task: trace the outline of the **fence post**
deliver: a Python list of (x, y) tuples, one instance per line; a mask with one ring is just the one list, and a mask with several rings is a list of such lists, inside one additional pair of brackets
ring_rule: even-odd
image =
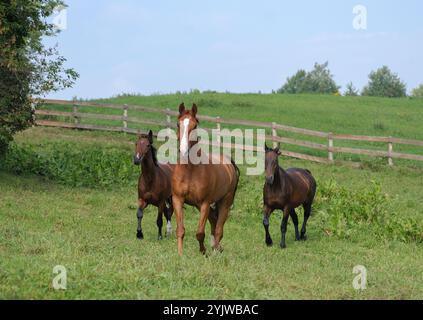
[(217, 138), (217, 142), (219, 146), (219, 148), (220, 148), (222, 140), (221, 137), (221, 121), (220, 123), (221, 118), (218, 116), (217, 118), (216, 116)]
[(78, 116), (77, 117), (78, 109), (78, 105), (76, 104), (76, 100), (73, 100), (73, 108), (72, 106), (73, 111), (73, 115), (74, 119), (75, 127), (78, 127), (80, 123), (80, 120)]
[(392, 157), (393, 150), (393, 146), (392, 137), (389, 137), (388, 148), (388, 162), (389, 166), (393, 166), (394, 165)]
[(35, 127), (36, 125), (36, 115), (35, 111), (36, 113), (35, 103), (33, 100), (31, 103), (32, 120), (32, 127)]
[(170, 110), (168, 107), (166, 110), (166, 125), (167, 129), (170, 129), (171, 127), (171, 119)]
[(331, 163), (332, 162), (334, 161), (333, 150), (333, 145), (334, 147), (333, 140), (333, 133), (331, 132), (329, 133), (328, 134), (328, 159)]
[(126, 134), (128, 126), (127, 117), (128, 119), (128, 106), (129, 105), (125, 104), (123, 106), (123, 130), (126, 136)]
[(273, 146), (274, 150), (276, 147), (277, 149), (278, 143), (276, 140), (277, 136), (278, 137), (276, 128), (276, 124), (274, 121), (272, 124), (272, 136)]

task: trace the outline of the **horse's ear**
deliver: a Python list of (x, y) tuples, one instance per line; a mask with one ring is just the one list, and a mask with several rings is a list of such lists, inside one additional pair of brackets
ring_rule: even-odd
[(280, 147), (280, 143), (278, 143), (278, 145), (276, 149), (274, 149), (274, 153), (275, 151), (279, 157), (281, 154)]
[(179, 106), (179, 112), (181, 116), (185, 111), (185, 107), (184, 103), (181, 103)]
[(198, 110), (198, 108), (196, 104), (194, 103), (192, 107), (192, 108), (191, 112), (192, 110), (192, 114), (195, 118), (196, 117)]
[(150, 144), (153, 144), (153, 134), (152, 130), (149, 130), (148, 135), (148, 139)]
[(268, 147), (266, 141), (265, 144), (265, 149), (264, 147), (265, 151), (266, 152), (270, 151), (270, 148)]

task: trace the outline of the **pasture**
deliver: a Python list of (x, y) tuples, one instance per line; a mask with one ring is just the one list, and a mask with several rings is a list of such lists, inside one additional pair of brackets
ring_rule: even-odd
[[(148, 207), (143, 222), (144, 240), (136, 240), (136, 185), (139, 168), (132, 166), (134, 136), (115, 133), (92, 132), (37, 127), (18, 134), (11, 152), (0, 168), (0, 298), (35, 299), (39, 298), (56, 299), (104, 298), (109, 299), (409, 299), (423, 298), (423, 234), (421, 194), (423, 179), (421, 166), (414, 164), (391, 168), (376, 161), (366, 163), (360, 170), (341, 165), (331, 166), (284, 158), (279, 159), (282, 167), (304, 167), (312, 172), (318, 183), (317, 199), (308, 226), (308, 241), (294, 242), (293, 224), (288, 222), (287, 249), (279, 249), (281, 211), (273, 214), (270, 220), (270, 228), (275, 244), (272, 248), (265, 247), (262, 220), (262, 192), (264, 177), (245, 176), (245, 168), (241, 167), (242, 174), (233, 210), (225, 226), (222, 254), (212, 253), (208, 245), (208, 256), (199, 255), (195, 234), (199, 212), (189, 207), (185, 210), (186, 230), (184, 256), (178, 257), (175, 234), (169, 239), (157, 241), (156, 208)], [(419, 124), (423, 121), (422, 104), (419, 100), (302, 96), (209, 94), (121, 97), (106, 101), (176, 108), (179, 101), (198, 101), (201, 114), (279, 122), (305, 128), (352, 134), (389, 135), (406, 138), (423, 139)], [(52, 288), (53, 268), (56, 264), (65, 266), (68, 274), (67, 291), (57, 291)], [(364, 265), (368, 271), (367, 289), (360, 292), (353, 289), (353, 268), (357, 265)], [(300, 224), (304, 216), (299, 213)]]
[[(420, 99), (389, 99), (365, 97), (348, 97), (299, 95), (227, 94), (193, 91), (189, 93), (168, 95), (139, 96), (122, 95), (115, 98), (90, 101), (94, 103), (113, 104), (114, 109), (85, 106), (76, 108), (82, 118), (76, 118), (81, 125), (105, 126), (122, 128), (122, 111), (124, 104), (164, 110), (179, 105), (180, 101), (197, 102), (201, 114), (215, 119), (219, 117), (225, 121), (221, 128), (233, 129), (238, 128), (243, 129), (252, 128), (248, 126), (229, 124), (233, 120), (249, 120), (265, 122), (270, 126), (272, 122), (281, 125), (286, 125), (318, 131), (324, 136), (311, 136), (284, 130), (275, 129), (275, 134), (281, 138), (299, 140), (314, 144), (312, 148), (283, 141), (283, 151), (305, 154), (326, 160), (328, 156), (326, 147), (329, 142), (326, 134), (331, 132), (335, 137), (333, 147), (345, 149), (339, 152), (335, 151), (334, 161), (375, 162), (375, 158), (355, 152), (351, 153), (350, 149), (366, 149), (370, 152), (388, 152), (388, 146), (386, 142), (355, 141), (336, 137), (338, 135), (350, 135), (403, 138), (423, 141), (421, 131), (416, 130), (423, 119), (420, 111), (423, 105)], [(138, 129), (145, 130), (146, 126), (156, 131), (163, 128), (165, 118), (163, 113), (152, 113), (130, 109), (127, 114), (134, 119), (150, 122), (149, 124), (129, 123), (128, 129)], [(394, 143), (392, 151), (396, 153), (404, 153), (421, 156), (423, 148), (420, 141), (420, 146)], [(39, 112), (62, 112), (70, 115), (73, 109), (71, 104), (48, 104), (41, 107)], [(49, 120), (72, 123), (76, 120), (71, 117), (38, 115), (37, 120)], [(423, 162), (398, 159), (394, 159), (394, 163), (402, 165), (422, 166)], [(216, 123), (202, 120), (202, 128), (216, 128)], [(381, 164), (388, 161), (379, 155), (377, 159)], [(272, 131), (269, 126), (266, 130), (267, 135), (271, 135)], [(96, 116), (106, 117), (105, 119), (95, 119)], [(170, 122), (177, 120), (172, 116)], [(114, 121), (107, 117), (114, 117)], [(163, 124), (158, 127), (157, 122)]]

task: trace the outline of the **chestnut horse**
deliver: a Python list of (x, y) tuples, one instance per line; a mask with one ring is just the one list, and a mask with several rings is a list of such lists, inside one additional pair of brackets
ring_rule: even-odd
[[(263, 212), (264, 216), (263, 221), (266, 236), (265, 241), (269, 247), (273, 244), (269, 231), (269, 218), (272, 212), (277, 209), (283, 210), (283, 216), (281, 226), (281, 235), (282, 233), (280, 248), (286, 248), (285, 238), (289, 216), (291, 216), (295, 229), (295, 241), (306, 240), (306, 225), (309, 218), (317, 187), (316, 182), (310, 171), (303, 169), (293, 168), (285, 170), (280, 167), (278, 163), (278, 157), (281, 155), (279, 146), (273, 150), (265, 145), (265, 164), (266, 180), (263, 192), (264, 207)], [(300, 235), (298, 228), (298, 217), (294, 209), (302, 205), (304, 209), (304, 219)]]
[[(200, 212), (200, 217), (196, 237), (199, 243), (200, 252), (205, 254), (206, 249), (204, 245), (205, 233), (205, 226), (208, 219), (211, 226), (212, 244), (214, 250), (221, 250), (220, 242), (222, 241), (224, 225), (228, 217), (230, 209), (234, 201), (240, 173), (238, 168), (232, 160), (224, 159), (222, 155), (206, 155), (209, 163), (193, 164), (190, 160), (189, 154), (190, 148), (199, 141), (190, 141), (191, 132), (196, 129), (199, 123), (197, 117), (197, 106), (194, 104), (191, 110), (186, 110), (183, 103), (179, 106), (178, 129), (178, 139), (180, 142), (180, 159), (174, 171), (172, 178), (172, 194), (173, 206), (175, 210), (177, 226), (176, 234), (178, 242), (178, 254), (182, 255), (184, 234), (185, 235), (183, 206), (186, 204), (196, 207)], [(220, 161), (214, 161), (212, 165), (211, 157), (219, 157)], [(181, 163), (181, 159), (184, 159), (185, 164)]]
[[(138, 224), (137, 235), (138, 240), (144, 238), (141, 226), (144, 211), (147, 206), (151, 204), (158, 208), (157, 224), (158, 228), (158, 240), (162, 239), (163, 212), (167, 220), (167, 225), (166, 236), (169, 236), (171, 232), (171, 218), (173, 211), (171, 196), (171, 177), (174, 169), (174, 165), (158, 163), (156, 156), (156, 150), (153, 145), (153, 134), (151, 129), (147, 135), (139, 135), (135, 147), (134, 165), (141, 165), (141, 174), (138, 183), (138, 199), (139, 207), (137, 213)], [(169, 205), (169, 208), (166, 207), (166, 201)]]

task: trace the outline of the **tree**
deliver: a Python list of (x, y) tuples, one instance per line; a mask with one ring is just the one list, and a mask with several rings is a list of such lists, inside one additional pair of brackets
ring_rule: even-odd
[(349, 82), (346, 87), (346, 90), (344, 94), (346, 96), (358, 96), (358, 91), (355, 87), (352, 82)]
[(295, 94), (302, 93), (305, 91), (305, 82), (306, 76), (307, 74), (305, 70), (298, 70), (296, 74), (291, 77), (288, 77), (286, 83), (276, 92), (281, 93)]
[(383, 66), (383, 67), (371, 72), (369, 75), (369, 82), (367, 86), (365, 86), (362, 92), (362, 95), (367, 96), (390, 97), (406, 97), (406, 85), (400, 79), (397, 74), (391, 72), (391, 71), (387, 66)]
[(65, 58), (59, 55), (57, 47), (45, 47), (42, 41), (44, 37), (56, 36), (59, 31), (53, 24), (47, 22), (47, 18), (51, 16), (55, 9), (60, 7), (64, 8), (65, 4), (59, 0), (3, 0), (0, 4), (0, 155), (4, 154), (8, 145), (13, 138), (13, 134), (26, 128), (32, 123), (32, 106), (35, 98), (39, 98), (50, 92), (54, 92), (71, 86), (79, 75), (72, 69), (64, 69)]
[(423, 84), (420, 84), (419, 87), (416, 88), (412, 90), (412, 97), (419, 98), (423, 98)]
[(278, 91), (278, 93), (304, 93), (327, 94), (332, 94), (337, 93), (340, 87), (336, 83), (333, 78), (333, 76), (328, 68), (328, 61), (323, 64), (315, 63), (313, 71), (307, 72), (303, 70), (299, 70), (294, 76), (287, 78), (286, 82)]

